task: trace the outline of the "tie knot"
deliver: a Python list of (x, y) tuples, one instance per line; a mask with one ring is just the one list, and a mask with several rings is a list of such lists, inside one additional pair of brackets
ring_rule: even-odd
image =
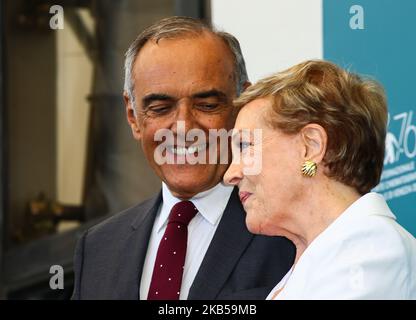
[(191, 201), (181, 201), (174, 205), (171, 210), (169, 217), (169, 221), (168, 223), (174, 222), (179, 223), (186, 225), (190, 224), (189, 223), (196, 214), (198, 211), (197, 209)]

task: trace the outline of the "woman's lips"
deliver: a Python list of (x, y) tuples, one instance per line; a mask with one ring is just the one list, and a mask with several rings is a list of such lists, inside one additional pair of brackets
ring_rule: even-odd
[(241, 203), (244, 204), (244, 202), (253, 194), (248, 192), (242, 191), (238, 193), (240, 194), (239, 195)]

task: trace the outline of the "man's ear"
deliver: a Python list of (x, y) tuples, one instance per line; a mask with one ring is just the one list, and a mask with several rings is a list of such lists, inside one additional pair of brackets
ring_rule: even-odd
[(321, 163), (325, 155), (327, 148), (327, 134), (324, 128), (317, 124), (311, 123), (303, 127), (300, 132), (303, 144), (303, 157), (305, 161), (308, 160), (314, 161), (317, 164)]
[(141, 134), (139, 122), (136, 115), (136, 111), (132, 102), (127, 92), (125, 90), (123, 93), (124, 104), (125, 102), (126, 115), (127, 121), (132, 131), (133, 136), (136, 140), (140, 140), (141, 138)]

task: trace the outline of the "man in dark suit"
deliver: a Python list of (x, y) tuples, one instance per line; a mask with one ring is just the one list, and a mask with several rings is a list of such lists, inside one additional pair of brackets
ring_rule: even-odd
[[(127, 118), (134, 138), (139, 141), (149, 164), (162, 181), (162, 191), (153, 198), (114, 216), (87, 231), (78, 243), (75, 258), (75, 280), (74, 299), (263, 299), (288, 271), (294, 260), (294, 246), (286, 238), (257, 236), (248, 233), (245, 223), (245, 214), (239, 200), (238, 190), (222, 185), (222, 177), (229, 163), (220, 159), (229, 157), (228, 139), (212, 138), (213, 132), (232, 129), (237, 113), (231, 102), (249, 84), (243, 57), (237, 40), (229, 34), (216, 31), (197, 20), (181, 17), (173, 17), (162, 20), (143, 31), (131, 45), (126, 54), (125, 69), (126, 73), (124, 93)], [(161, 130), (168, 130), (176, 140), (160, 139)], [(186, 139), (191, 132), (201, 134), (204, 142)], [(190, 156), (197, 157), (199, 161), (191, 163)]]

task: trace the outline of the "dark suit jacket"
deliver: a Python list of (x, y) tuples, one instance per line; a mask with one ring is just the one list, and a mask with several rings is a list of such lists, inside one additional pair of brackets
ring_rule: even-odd
[[(245, 223), (245, 213), (239, 199), (236, 187), (231, 196), (218, 227), (190, 289), (188, 299), (265, 299), (268, 294), (292, 266), (295, 254), (295, 249), (292, 243), (285, 238), (254, 235), (247, 230)], [(75, 255), (75, 286), (72, 299), (139, 299), (140, 281), (148, 243), (157, 212), (162, 199), (160, 192), (159, 195), (136, 206), (126, 210), (93, 227), (84, 234), (78, 243)]]

